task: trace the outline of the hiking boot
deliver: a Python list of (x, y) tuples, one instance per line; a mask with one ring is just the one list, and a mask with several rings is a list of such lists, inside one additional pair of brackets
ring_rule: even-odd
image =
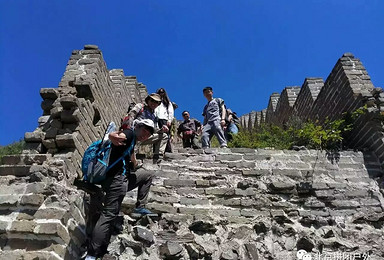
[(139, 207), (141, 208), (135, 208), (133, 212), (133, 213), (142, 215), (153, 214), (151, 211), (143, 207)]
[(164, 157), (158, 154), (154, 154), (156, 155), (153, 155), (153, 164), (159, 164), (162, 160), (163, 158)]

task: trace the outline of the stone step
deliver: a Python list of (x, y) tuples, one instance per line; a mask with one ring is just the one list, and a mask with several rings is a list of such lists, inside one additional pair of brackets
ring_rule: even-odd
[(49, 158), (52, 157), (50, 154), (21, 154), (19, 155), (6, 155), (2, 157), (2, 164), (5, 165), (29, 165), (36, 164), (40, 165)]
[[(50, 251), (26, 251), (29, 249), (8, 249), (8, 251), (6, 246), (1, 252), (0, 250), (0, 259), (10, 259), (8, 260), (15, 259), (44, 259), (57, 260), (61, 260), (64, 258), (62, 258), (55, 253), (52, 249), (46, 248)], [(31, 243), (31, 248), (33, 248), (33, 243)], [(77, 258), (72, 258), (75, 259)]]
[(0, 165), (0, 176), (5, 176), (10, 175), (18, 177), (24, 177), (29, 176), (29, 171), (31, 167), (31, 165)]

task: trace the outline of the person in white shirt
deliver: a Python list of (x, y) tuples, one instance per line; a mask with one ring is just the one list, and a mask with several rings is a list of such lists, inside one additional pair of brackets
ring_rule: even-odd
[(160, 129), (164, 126), (166, 126), (168, 130), (163, 132), (162, 135), (166, 135), (166, 138), (162, 137), (163, 138), (159, 138), (160, 145), (156, 144), (153, 144), (159, 146), (159, 153), (154, 155), (153, 160), (155, 161), (153, 162), (161, 160), (163, 155), (164, 155), (165, 150), (169, 137), (169, 130), (171, 126), (173, 118), (174, 118), (174, 109), (172, 103), (169, 98), (164, 88), (159, 88), (155, 93), (159, 94), (162, 100), (161, 104), (155, 109), (155, 115), (158, 121), (157, 122)]

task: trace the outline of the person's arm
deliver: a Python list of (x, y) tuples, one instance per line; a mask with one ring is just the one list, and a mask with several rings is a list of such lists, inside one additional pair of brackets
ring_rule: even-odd
[(127, 140), (126, 135), (121, 131), (114, 131), (109, 134), (109, 138), (114, 145), (117, 146), (125, 145), (125, 141)]
[(168, 119), (167, 123), (168, 127), (170, 127), (172, 123), (172, 121), (174, 117), (174, 111), (173, 106), (171, 102), (169, 102), (168, 109)]
[(224, 101), (221, 106), (221, 113), (222, 111), (221, 116), (221, 121), (220, 123), (223, 128), (225, 127), (226, 123), (225, 119), (226, 117), (226, 110), (224, 105)]
[(201, 121), (199, 121), (195, 119), (196, 134), (197, 133), (199, 136), (202, 132), (202, 126), (200, 122)]
[(133, 122), (140, 111), (143, 109), (144, 105), (145, 104), (139, 103), (135, 105), (128, 114), (126, 118), (127, 120), (124, 122), (122, 123), (128, 126), (128, 128), (132, 128), (133, 126)]

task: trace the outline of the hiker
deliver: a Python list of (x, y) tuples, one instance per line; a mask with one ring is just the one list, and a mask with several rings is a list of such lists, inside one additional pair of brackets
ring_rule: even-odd
[[(169, 137), (165, 151), (166, 152), (172, 153), (173, 151), (172, 147), (172, 143), (176, 134), (177, 130), (177, 121), (176, 117), (173, 117), (173, 118), (169, 132)], [(178, 108), (178, 106), (175, 102), (171, 102), (173, 107), (174, 111)]]
[[(159, 157), (156, 158), (156, 154), (162, 153), (163, 155), (168, 138), (167, 134), (162, 134), (168, 132), (168, 126), (163, 124), (161, 128), (158, 127), (158, 120), (155, 114), (155, 110), (162, 102), (160, 95), (156, 93), (152, 93), (145, 98), (145, 104), (141, 103), (136, 104), (130, 111), (127, 116), (123, 119), (121, 129), (132, 128), (133, 121), (136, 119), (151, 119), (154, 123), (155, 127), (155, 131), (149, 138), (141, 142), (137, 145), (147, 145), (154, 144), (154, 163), (158, 162)], [(135, 168), (140, 166), (136, 159), (135, 153), (134, 152), (131, 158)]]
[(227, 108), (226, 111), (226, 126), (224, 127), (225, 131), (224, 129), (225, 136), (227, 141), (231, 141), (233, 139), (233, 135), (235, 135), (238, 133), (239, 129), (238, 130), (239, 120), (235, 111), (234, 113), (231, 109)]
[(154, 153), (153, 157), (154, 163), (160, 162), (163, 157), (167, 144), (169, 137), (169, 131), (174, 115), (174, 111), (173, 106), (164, 88), (159, 88), (156, 92), (161, 98), (161, 102), (159, 106), (155, 110), (155, 115), (158, 120), (158, 127), (165, 130), (159, 133), (159, 138), (158, 142), (154, 144)]
[(227, 148), (227, 142), (225, 138), (224, 131), (223, 131), (226, 124), (225, 120), (226, 114), (224, 100), (220, 98), (213, 98), (213, 88), (208, 86), (203, 89), (203, 93), (208, 102), (205, 106), (203, 110), (203, 114), (204, 118), (202, 134), (202, 148), (204, 149), (210, 147), (210, 141), (213, 135), (216, 136), (221, 148)]
[(201, 122), (195, 119), (190, 119), (190, 115), (188, 111), (183, 111), (182, 114), (184, 120), (179, 126), (177, 130), (177, 135), (182, 139), (183, 143), (183, 148), (186, 148), (191, 147), (194, 149), (200, 149), (199, 142), (197, 137), (201, 132)]
[[(138, 187), (136, 207), (133, 212), (141, 215), (152, 214), (149, 210), (145, 208), (145, 205), (152, 181), (153, 175), (151, 172), (132, 173), (131, 174), (129, 164), (124, 164), (122, 159), (107, 172), (107, 178), (101, 183), (102, 191), (98, 194), (91, 194), (87, 223), (87, 232), (90, 236), (87, 255), (85, 260), (93, 260), (106, 254), (115, 222), (121, 208), (122, 202), (126, 193)], [(133, 128), (120, 131), (113, 132), (108, 136), (112, 143), (112, 148), (109, 163), (110, 165), (120, 157), (129, 146), (137, 141), (143, 141), (153, 134), (154, 128), (154, 124), (152, 120), (148, 119), (134, 121)], [(129, 162), (129, 155), (124, 159)]]

